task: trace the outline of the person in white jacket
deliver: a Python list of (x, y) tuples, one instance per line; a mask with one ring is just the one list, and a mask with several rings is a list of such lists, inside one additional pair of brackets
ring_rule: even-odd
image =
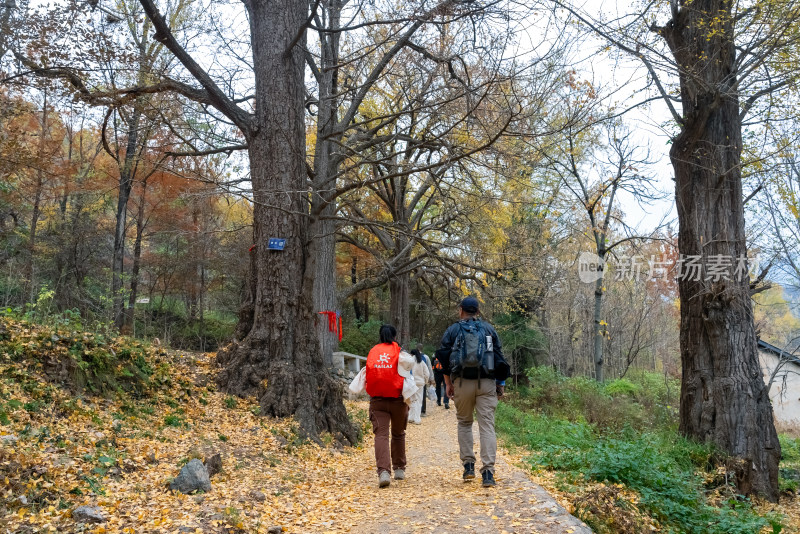
[[(419, 342), (416, 346), (417, 351), (421, 353), (423, 361), (424, 361), (428, 368), (430, 379), (426, 384), (432, 386), (434, 385), (433, 377), (434, 378), (433, 370), (432, 365), (430, 359), (423, 351), (423, 344)], [(427, 390), (428, 389), (424, 387), (426, 390), (423, 394), (422, 401), (421, 416), (426, 418)]]
[(415, 383), (419, 388), (417, 392), (412, 396), (409, 415), (409, 422), (416, 424), (421, 424), (421, 412), (423, 397), (425, 394), (425, 386), (431, 379), (429, 368), (422, 356), (422, 353), (415, 349), (410, 352), (415, 358), (415, 362), (412, 370), (412, 374)]

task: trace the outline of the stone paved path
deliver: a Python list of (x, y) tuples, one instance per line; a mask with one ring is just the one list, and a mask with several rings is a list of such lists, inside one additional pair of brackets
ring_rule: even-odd
[[(512, 465), (503, 450), (499, 447), (496, 468), (497, 487), (485, 489), (481, 487), (479, 473), (477, 480), (466, 484), (461, 478), (462, 469), (458, 455), (455, 409), (446, 410), (431, 403), (428, 417), (423, 418), (421, 425), (410, 425), (407, 434), (408, 479), (394, 482), (387, 488), (378, 489), (371, 438), (366, 441), (364, 449), (355, 455), (349, 482), (363, 490), (347, 496), (359, 518), (359, 523), (347, 525), (349, 531), (361, 534), (392, 534), (425, 532), (450, 533), (472, 532), (481, 533), (540, 533), (545, 534), (592, 533), (587, 526), (571, 515), (542, 488), (530, 480), (522, 470)], [(334, 521), (340, 529), (347, 521), (347, 510), (340, 510)], [(475, 424), (476, 457), (478, 444), (477, 429)]]

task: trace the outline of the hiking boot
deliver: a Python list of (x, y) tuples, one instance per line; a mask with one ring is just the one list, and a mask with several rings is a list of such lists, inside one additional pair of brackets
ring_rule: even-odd
[(450, 405), (449, 404), (445, 404), (445, 409), (449, 410), (450, 409)]
[(437, 406), (442, 406), (442, 403), (441, 402), (437, 402)]
[(465, 463), (464, 466), (463, 480), (467, 481), (470, 480), (475, 479), (474, 463)]
[(389, 472), (387, 471), (382, 471), (379, 476), (379, 487), (381, 488), (389, 486), (391, 482), (391, 476)]
[(482, 487), (493, 487), (497, 485), (494, 479), (492, 471), (485, 470), (487, 471), (482, 472)]
[(395, 469), (394, 472), (394, 476), (395, 480), (404, 480), (405, 478), (405, 474), (404, 469)]

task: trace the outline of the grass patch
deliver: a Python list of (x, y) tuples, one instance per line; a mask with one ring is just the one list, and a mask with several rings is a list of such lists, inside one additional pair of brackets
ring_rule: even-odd
[(674, 384), (663, 383), (663, 377), (644, 376), (601, 384), (581, 378), (566, 378), (549, 369), (532, 369), (530, 386), (513, 391), (506, 402), (500, 404), (497, 411), (497, 430), (507, 441), (531, 451), (528, 461), (533, 470), (551, 470), (558, 474), (562, 489), (575, 493), (576, 514), (598, 533), (641, 532), (652, 526), (667, 532), (743, 534), (764, 531), (781, 532), (777, 516), (758, 516), (748, 500), (736, 494), (734, 488), (716, 475), (717, 464), (722, 458), (709, 447), (679, 437), (670, 393), (678, 391)]
[(178, 414), (170, 414), (165, 416), (163, 420), (165, 425), (167, 426), (179, 428), (183, 427), (186, 428), (188, 427), (188, 424), (182, 416)]
[(781, 493), (791, 497), (796, 496), (800, 487), (800, 438), (794, 439), (784, 435), (779, 435), (782, 455), (779, 471), (779, 482)]

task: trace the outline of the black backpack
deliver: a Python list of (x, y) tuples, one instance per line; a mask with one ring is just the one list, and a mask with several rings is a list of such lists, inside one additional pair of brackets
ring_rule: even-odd
[(479, 379), (481, 368), (486, 375), (492, 376), (494, 369), (494, 358), (492, 337), (481, 321), (477, 320), (463, 320), (458, 323), (459, 329), (450, 357), (451, 374), (457, 376), (470, 379)]

